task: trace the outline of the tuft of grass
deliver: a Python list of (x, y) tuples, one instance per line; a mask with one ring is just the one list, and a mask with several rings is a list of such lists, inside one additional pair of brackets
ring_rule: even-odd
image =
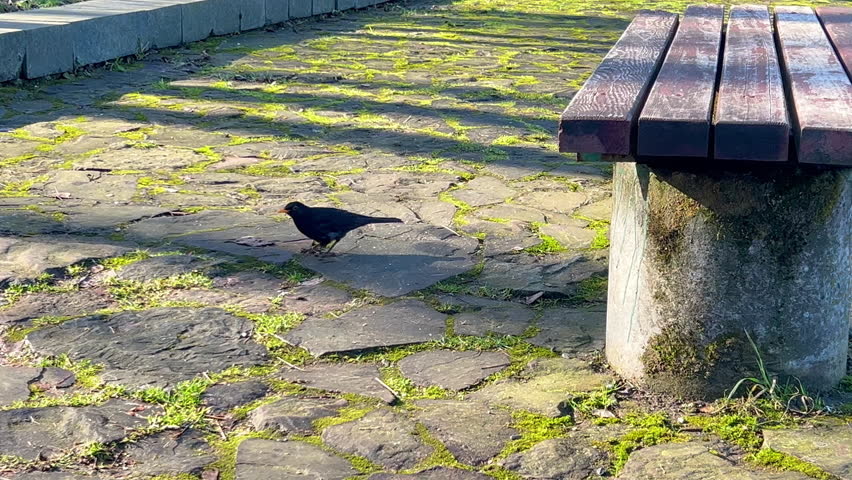
[(173, 289), (212, 288), (212, 280), (203, 274), (193, 272), (160, 279), (156, 279), (144, 282), (129, 280), (110, 279), (107, 283), (110, 292), (122, 306), (130, 308), (138, 308), (155, 303), (164, 291)]
[(49, 274), (42, 274), (30, 283), (21, 283), (11, 285), (4, 290), (2, 295), (9, 304), (16, 302), (21, 298), (26, 295), (38, 293), (65, 293), (73, 291), (78, 288), (72, 284), (57, 284), (53, 283), (53, 276)]
[(595, 302), (604, 301), (606, 298), (608, 286), (608, 279), (605, 277), (592, 276), (580, 282), (572, 298), (575, 301), (588, 303)]
[(618, 403), (615, 393), (618, 389), (618, 385), (607, 385), (595, 391), (577, 394), (568, 400), (568, 404), (571, 408), (575, 416), (579, 414), (587, 416), (593, 416), (595, 410), (608, 410), (617, 405)]
[(744, 401), (746, 405), (760, 408), (767, 405), (774, 410), (804, 414), (820, 413), (825, 407), (820, 397), (811, 397), (798, 379), (794, 379), (797, 384), (792, 384), (790, 379), (782, 385), (778, 383), (778, 379), (768, 371), (758, 348), (749, 333), (745, 331), (746, 336), (755, 354), (758, 377), (748, 377), (740, 379), (734, 386), (727, 397), (729, 401), (736, 395), (742, 385), (752, 384), (747, 390), (747, 395)]
[(77, 385), (91, 389), (96, 389), (102, 386), (104, 382), (98, 374), (103, 370), (103, 365), (93, 363), (89, 360), (72, 361), (67, 354), (61, 354), (56, 356), (46, 358), (38, 364), (42, 367), (56, 367), (68, 370), (74, 373), (76, 377)]
[(164, 411), (162, 415), (148, 419), (152, 425), (159, 428), (180, 428), (186, 426), (206, 426), (205, 416), (208, 408), (201, 407), (201, 396), (212, 382), (198, 378), (179, 383), (173, 390), (167, 390), (157, 387), (147, 388), (134, 393), (134, 397), (144, 402), (160, 405)]

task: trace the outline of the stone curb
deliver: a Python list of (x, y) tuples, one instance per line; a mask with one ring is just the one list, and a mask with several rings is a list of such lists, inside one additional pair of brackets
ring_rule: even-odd
[(33, 79), (74, 70), (78, 67), (106, 61), (142, 52), (154, 48), (164, 48), (205, 39), (213, 35), (225, 35), (259, 28), (293, 19), (379, 4), (388, 0), (91, 0), (66, 6), (4, 14), (0, 14), (0, 82), (18, 79)]

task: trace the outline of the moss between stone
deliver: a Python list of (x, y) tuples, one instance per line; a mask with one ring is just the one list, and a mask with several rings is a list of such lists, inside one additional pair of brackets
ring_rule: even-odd
[(840, 480), (838, 477), (814, 465), (789, 455), (769, 449), (762, 449), (756, 453), (748, 455), (745, 459), (748, 462), (767, 467), (774, 470), (783, 471), (793, 471), (800, 472), (812, 478), (823, 480)]

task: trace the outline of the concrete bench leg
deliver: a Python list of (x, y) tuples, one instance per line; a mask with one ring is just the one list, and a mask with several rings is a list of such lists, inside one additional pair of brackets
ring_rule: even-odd
[(684, 160), (677, 169), (620, 162), (615, 168), (606, 347), (607, 360), (619, 374), (652, 390), (690, 398), (713, 398), (731, 389), (738, 380), (755, 373), (755, 355), (743, 331), (750, 332), (769, 370), (783, 376), (799, 378), (809, 390), (833, 388), (845, 374), (852, 304), (852, 169), (754, 167), (738, 166), (683, 169)]

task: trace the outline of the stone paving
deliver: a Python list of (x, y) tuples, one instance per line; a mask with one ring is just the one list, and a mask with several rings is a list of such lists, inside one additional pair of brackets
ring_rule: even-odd
[[(601, 362), (604, 336), (610, 165), (583, 163), (555, 151), (556, 116), (627, 24), (629, 5), (577, 2), (466, 0), (455, 3), (401, 4), (195, 44), (55, 81), (0, 90), (0, 479), (150, 479), (453, 479), (720, 478), (852, 478), (849, 393), (835, 392), (838, 415), (813, 418), (652, 397), (621, 383)], [(277, 209), (292, 200), (403, 219), (403, 224), (372, 225), (353, 232), (326, 258), (300, 253), (309, 243)]]

